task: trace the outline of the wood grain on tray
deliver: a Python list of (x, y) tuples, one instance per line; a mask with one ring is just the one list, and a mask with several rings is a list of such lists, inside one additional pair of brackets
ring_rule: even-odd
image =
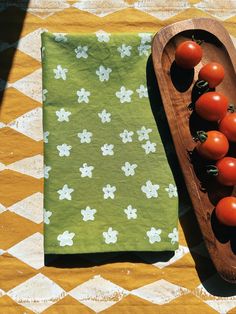
[[(192, 138), (198, 130), (204, 130), (217, 129), (217, 124), (207, 122), (197, 116), (195, 112), (188, 109), (188, 105), (198, 98), (197, 89), (194, 87), (200, 68), (208, 62), (218, 62), (224, 66), (225, 70), (225, 77), (222, 83), (215, 90), (224, 93), (229, 99), (231, 103), (236, 103), (236, 52), (232, 42), (227, 32), (219, 22), (213, 19), (199, 18), (175, 23), (164, 28), (158, 33), (154, 37), (152, 45), (152, 56), (156, 75), (165, 111), (179, 161), (185, 180), (188, 191), (207, 247), (213, 262), (220, 275), (226, 280), (232, 282), (236, 282), (236, 232), (235, 228), (225, 227), (219, 224), (215, 216), (215, 205), (223, 196), (236, 195), (236, 191), (235, 187), (224, 187), (217, 183), (216, 180), (208, 178), (205, 171), (206, 162), (200, 159), (196, 154), (194, 149), (196, 145)], [(181, 42), (191, 39), (192, 35), (196, 38), (204, 41), (202, 45), (203, 53), (202, 61), (197, 65), (193, 71), (180, 70), (175, 64), (174, 59), (176, 47)], [(232, 145), (228, 155), (236, 157), (236, 146)]]

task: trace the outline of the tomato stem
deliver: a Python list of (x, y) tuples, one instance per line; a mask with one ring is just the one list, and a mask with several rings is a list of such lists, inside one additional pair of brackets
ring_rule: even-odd
[(227, 111), (233, 113), (235, 112), (235, 105), (234, 104), (230, 104), (228, 107)]
[(206, 132), (204, 131), (197, 131), (197, 136), (193, 139), (196, 141), (201, 141), (199, 142), (203, 143), (207, 140), (207, 136), (208, 137)]
[(194, 35), (192, 35), (192, 41), (193, 41), (199, 45), (201, 45), (204, 41), (205, 40), (195, 39)]
[(210, 165), (206, 166), (207, 168), (207, 174), (211, 175), (212, 176), (217, 176), (219, 171), (218, 172), (218, 168), (214, 165)]
[(196, 86), (197, 88), (206, 90), (207, 91), (210, 89), (209, 86), (208, 82), (203, 80), (199, 80), (198, 82), (197, 80)]
[(193, 102), (189, 104), (187, 108), (191, 111), (193, 111), (195, 107), (195, 103)]

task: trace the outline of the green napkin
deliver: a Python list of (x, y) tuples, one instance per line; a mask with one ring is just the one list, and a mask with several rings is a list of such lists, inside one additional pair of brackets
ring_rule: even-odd
[(114, 251), (152, 251), (175, 250), (178, 246), (177, 216), (178, 198), (174, 181), (150, 106), (146, 81), (146, 65), (150, 50), (152, 35), (148, 33), (122, 34), (110, 34), (100, 31), (94, 34), (58, 34), (42, 33), (43, 90), (45, 169), (44, 220), (45, 224), (45, 253), (84, 253)]

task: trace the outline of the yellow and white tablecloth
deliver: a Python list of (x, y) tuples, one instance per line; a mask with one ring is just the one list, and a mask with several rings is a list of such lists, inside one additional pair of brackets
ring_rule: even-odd
[[(40, 34), (46, 30), (59, 33), (80, 32), (95, 32), (101, 30), (108, 32), (155, 32), (164, 26), (183, 19), (198, 17), (212, 17), (220, 20), (232, 36), (233, 41), (236, 41), (236, 0), (188, 0), (82, 0), (78, 1), (62, 0), (4, 1), (0, 0), (0, 88), (3, 94), (0, 110), (0, 313), (7, 314), (52, 313), (81, 313), (136, 313), (173, 313), (177, 314), (212, 313), (236, 313), (236, 286), (225, 283), (216, 273), (204, 245), (191, 207), (187, 201), (181, 206), (179, 223), (180, 237), (180, 246), (171, 259), (167, 258), (161, 261), (157, 253), (122, 253), (100, 254), (58, 258), (50, 257), (48, 266), (44, 266), (43, 238), (43, 155), (41, 66), (40, 61)], [(15, 38), (18, 30), (19, 40)]]

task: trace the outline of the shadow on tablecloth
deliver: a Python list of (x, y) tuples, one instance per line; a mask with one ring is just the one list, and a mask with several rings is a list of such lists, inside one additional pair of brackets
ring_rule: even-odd
[(0, 104), (1, 106), (4, 94), (9, 75), (17, 48), (18, 43), (22, 30), (25, 18), (27, 11), (29, 0), (22, 0), (21, 3), (17, 3), (17, 7), (13, 5), (15, 1), (2, 1), (0, 5)]

